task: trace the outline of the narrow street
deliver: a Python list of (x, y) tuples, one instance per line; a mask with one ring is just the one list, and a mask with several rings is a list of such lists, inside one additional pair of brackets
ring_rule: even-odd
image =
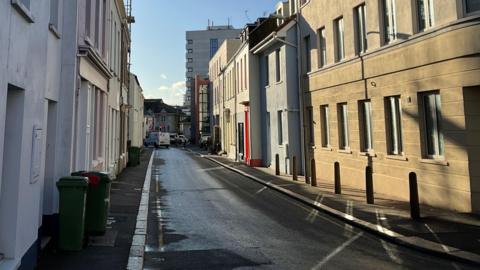
[(144, 269), (324, 269), (471, 269), (467, 266), (438, 258), (387, 242), (372, 235), (303, 205), (287, 197), (222, 167), (186, 150), (177, 148), (163, 149), (156, 150), (153, 163), (147, 240)]

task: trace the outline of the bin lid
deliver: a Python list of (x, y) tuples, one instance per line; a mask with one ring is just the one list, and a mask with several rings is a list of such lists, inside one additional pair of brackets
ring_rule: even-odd
[(57, 187), (87, 187), (89, 182), (89, 181), (87, 177), (77, 176), (66, 176), (68, 177), (63, 177), (56, 183)]
[(79, 172), (74, 172), (70, 175), (75, 176), (81, 176), (90, 177), (95, 176), (99, 178), (100, 179), (95, 179), (93, 184), (96, 185), (100, 181), (108, 183), (112, 181), (111, 180), (108, 172), (89, 171), (77, 171)]

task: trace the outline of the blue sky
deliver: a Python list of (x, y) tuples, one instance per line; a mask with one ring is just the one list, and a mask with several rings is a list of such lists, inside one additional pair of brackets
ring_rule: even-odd
[(136, 21), (132, 26), (132, 72), (138, 76), (146, 98), (163, 98), (165, 102), (174, 105), (181, 105), (185, 88), (185, 30), (202, 30), (207, 28), (209, 18), (216, 25), (226, 25), (229, 19), (232, 26), (239, 28), (243, 27), (248, 21), (247, 16), (252, 21), (265, 14), (272, 13), (278, 0), (176, 0), (172, 1), (164, 0), (133, 0), (133, 11)]

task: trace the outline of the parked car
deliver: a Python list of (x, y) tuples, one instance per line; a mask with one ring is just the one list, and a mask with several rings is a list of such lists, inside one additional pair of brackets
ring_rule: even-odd
[(184, 145), (188, 142), (187, 138), (183, 135), (178, 135), (176, 140), (178, 144), (182, 144)]
[(174, 145), (178, 143), (177, 138), (178, 135), (175, 133), (170, 133), (170, 143)]
[(144, 140), (144, 146), (147, 147), (152, 146), (156, 146), (156, 143), (158, 139), (158, 132), (150, 132), (146, 137)]
[(158, 132), (157, 138), (158, 137), (155, 147), (158, 148), (162, 146), (169, 148), (170, 144), (170, 134), (165, 132)]

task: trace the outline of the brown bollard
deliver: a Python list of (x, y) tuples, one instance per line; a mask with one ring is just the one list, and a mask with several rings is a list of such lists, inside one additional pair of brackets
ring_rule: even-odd
[(340, 166), (339, 162), (335, 162), (334, 165), (334, 184), (335, 194), (341, 194), (341, 179), (340, 170)]
[(374, 204), (374, 195), (373, 176), (373, 171), (371, 166), (367, 166), (365, 171), (366, 185), (366, 196), (367, 204)]
[(297, 181), (298, 179), (297, 171), (296, 156), (293, 156), (292, 159), (292, 177), (293, 181)]
[(419, 198), (418, 189), (417, 176), (415, 172), (410, 172), (409, 176), (409, 180), (410, 200), (410, 208), (411, 218), (414, 219), (419, 219), (420, 217), (420, 213)]
[(275, 157), (275, 173), (276, 175), (280, 175), (280, 165), (279, 154), (276, 154)]
[(312, 159), (311, 162), (311, 185), (313, 186), (317, 186), (316, 172), (315, 159)]

